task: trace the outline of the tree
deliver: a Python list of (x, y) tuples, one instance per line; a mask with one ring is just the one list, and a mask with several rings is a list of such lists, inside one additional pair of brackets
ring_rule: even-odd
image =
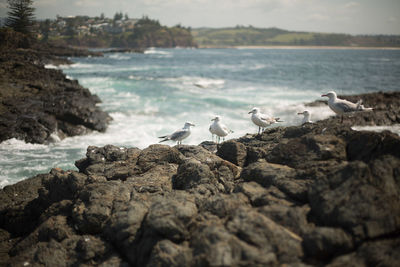
[(113, 20), (115, 21), (122, 20), (123, 16), (123, 13), (121, 12), (118, 13), (117, 11), (115, 15), (114, 14), (114, 19)]
[(32, 30), (35, 18), (34, 15), (35, 8), (32, 7), (34, 1), (30, 0), (7, 0), (9, 9), (6, 24), (6, 26), (10, 27), (16, 31), (26, 34), (32, 34)]
[(51, 26), (51, 22), (50, 19), (46, 19), (45, 21), (41, 23), (39, 28), (43, 35), (43, 39), (41, 40), (46, 41), (47, 41), (49, 36)]

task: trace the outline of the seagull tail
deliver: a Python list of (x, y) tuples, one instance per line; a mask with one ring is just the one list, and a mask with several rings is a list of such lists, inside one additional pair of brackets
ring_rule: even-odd
[(169, 136), (165, 135), (167, 136), (161, 136), (157, 138), (167, 138)]
[(160, 143), (170, 140), (169, 138), (166, 138), (160, 141), (158, 142)]
[(285, 121), (281, 121), (280, 118), (274, 118), (276, 122), (283, 122)]

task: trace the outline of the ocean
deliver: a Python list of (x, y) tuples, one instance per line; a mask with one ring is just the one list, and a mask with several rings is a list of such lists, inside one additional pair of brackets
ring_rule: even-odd
[[(105, 133), (94, 132), (88, 135), (68, 138), (48, 145), (30, 144), (14, 139), (7, 140), (0, 144), (0, 187), (14, 183), (40, 173), (45, 173), (55, 166), (64, 169), (76, 169), (73, 162), (85, 156), (88, 145), (101, 146), (112, 144), (118, 146), (144, 148), (159, 141), (158, 136), (169, 134), (182, 127), (186, 121), (194, 123), (191, 136), (184, 140), (184, 144), (195, 145), (207, 140), (211, 140), (211, 135), (208, 129), (213, 117), (220, 115), (224, 124), (234, 131), (227, 139), (240, 137), (248, 133), (256, 133), (258, 129), (250, 120), (249, 111), (254, 107), (260, 107), (265, 113), (281, 118), (284, 122), (278, 125), (299, 125), (302, 118), (296, 114), (306, 109), (304, 104), (321, 98), (321, 94), (333, 90), (340, 94), (356, 94), (380, 91), (400, 91), (400, 50), (367, 49), (191, 49), (175, 48), (177, 49), (147, 49), (144, 54), (126, 53), (106, 53), (104, 57), (71, 58), (74, 64), (60, 67), (69, 79), (75, 79), (103, 100), (100, 106), (112, 116), (113, 120)], [(306, 107), (312, 114), (312, 120), (316, 121), (334, 115), (328, 107)], [(398, 132), (400, 128), (396, 126), (391, 128)], [(49, 64), (47, 68), (56, 68)], [(174, 145), (173, 141), (165, 144)]]

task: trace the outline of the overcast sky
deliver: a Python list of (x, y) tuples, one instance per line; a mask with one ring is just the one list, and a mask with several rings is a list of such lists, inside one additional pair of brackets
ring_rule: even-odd
[[(184, 26), (197, 27), (230, 27), (238, 25), (261, 27), (276, 27), (288, 30), (361, 34), (400, 34), (400, 0), (34, 0), (34, 6), (36, 10), (36, 17), (40, 19), (49, 18), (54, 18), (58, 15), (63, 16), (80, 15), (99, 16), (102, 12), (107, 17), (113, 17), (116, 12), (126, 13), (132, 18), (139, 18), (145, 15), (158, 20), (164, 25), (172, 26), (180, 23)], [(0, 17), (5, 17), (7, 12), (7, 0), (0, 0)]]

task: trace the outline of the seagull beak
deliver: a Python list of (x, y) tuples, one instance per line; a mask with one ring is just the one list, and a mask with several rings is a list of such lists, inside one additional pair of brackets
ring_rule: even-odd
[(328, 97), (326, 96), (328, 95), (325, 94), (321, 95), (321, 97)]
[(253, 112), (251, 111), (249, 112), (247, 113), (250, 114)]
[(210, 121), (215, 121), (215, 118), (214, 118)]
[(300, 112), (296, 114), (300, 115), (303, 115), (305, 113), (303, 112)]

